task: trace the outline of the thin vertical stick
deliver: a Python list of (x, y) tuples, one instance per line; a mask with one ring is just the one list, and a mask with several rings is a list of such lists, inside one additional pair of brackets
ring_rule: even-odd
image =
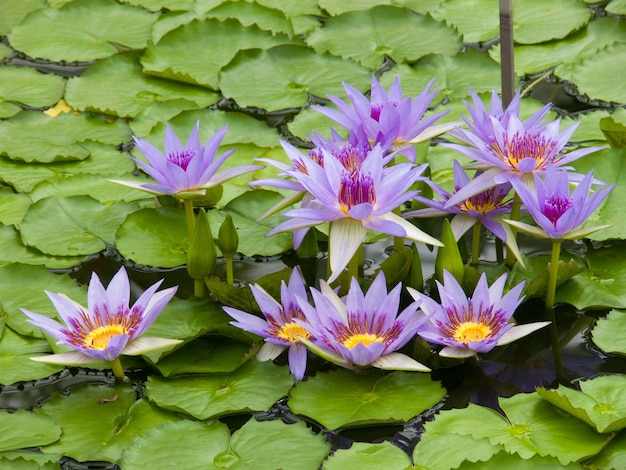
[(501, 75), (502, 99), (504, 108), (508, 106), (514, 96), (515, 90), (514, 59), (513, 27), (512, 6), (512, 0), (499, 0), (500, 20), (500, 43)]

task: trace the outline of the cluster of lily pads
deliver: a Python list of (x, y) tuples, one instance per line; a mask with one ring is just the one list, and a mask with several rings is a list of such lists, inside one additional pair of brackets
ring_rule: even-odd
[[(11, 468), (71, 468), (72, 460), (117, 462), (124, 468), (384, 468), (620, 468), (624, 466), (623, 354), (625, 265), (623, 207), (624, 88), (615, 85), (624, 46), (624, 6), (617, 0), (600, 4), (567, 0), (516, 2), (516, 68), (524, 91), (505, 104), (493, 90), (499, 88), (497, 1), (478, 2), (475, 22), (462, 1), (448, 0), (377, 2), (347, 1), (25, 0), (0, 4), (0, 116), (0, 235), (1, 383), (2, 423), (8, 431), (0, 441), (0, 463)], [(572, 92), (587, 114), (569, 114), (562, 96), (546, 96), (553, 88)], [(49, 394), (55, 383), (81, 383), (64, 392)], [(594, 351), (572, 355), (572, 338)], [(528, 94), (556, 104), (538, 105)]]

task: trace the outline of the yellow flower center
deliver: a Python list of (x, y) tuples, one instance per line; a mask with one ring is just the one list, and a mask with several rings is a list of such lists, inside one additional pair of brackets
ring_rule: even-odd
[(463, 322), (457, 327), (453, 337), (457, 342), (466, 344), (475, 341), (481, 341), (490, 336), (491, 332), (491, 328), (483, 323), (471, 322)]
[(383, 342), (382, 338), (374, 334), (366, 333), (360, 333), (348, 337), (344, 340), (342, 344), (349, 349), (353, 348), (358, 344), (362, 344), (368, 346), (376, 342)]
[(496, 204), (492, 201), (479, 201), (479, 202), (472, 200), (475, 198), (471, 198), (461, 203), (460, 208), (465, 211), (475, 211), (484, 214), (486, 214), (496, 209), (497, 208)]
[(115, 324), (113, 325), (107, 325), (96, 328), (89, 333), (85, 338), (85, 346), (91, 349), (102, 350), (106, 348), (109, 342), (112, 337), (121, 334), (127, 334), (127, 332), (122, 325)]
[(298, 342), (298, 337), (302, 337), (306, 339), (310, 338), (310, 333), (302, 326), (295, 322), (284, 323), (277, 335), (281, 339), (294, 343)]

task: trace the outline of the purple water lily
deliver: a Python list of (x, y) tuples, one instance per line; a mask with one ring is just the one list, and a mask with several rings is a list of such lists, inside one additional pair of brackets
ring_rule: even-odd
[(242, 174), (263, 168), (257, 165), (246, 165), (234, 167), (217, 173), (217, 171), (234, 150), (229, 150), (217, 157), (218, 148), (227, 131), (227, 126), (223, 127), (209, 138), (205, 145), (201, 145), (199, 138), (199, 121), (195, 126), (184, 146), (168, 124), (166, 124), (165, 151), (159, 150), (145, 139), (133, 137), (137, 147), (144, 155), (148, 163), (134, 159), (139, 166), (150, 176), (155, 179), (157, 183), (139, 183), (127, 181), (113, 180), (114, 182), (155, 194), (162, 194), (175, 195), (181, 198), (203, 196), (208, 188), (218, 186), (226, 181)]
[(471, 298), (467, 297), (461, 286), (449, 272), (444, 270), (444, 285), (437, 283), (441, 304), (414, 289), (407, 288), (414, 299), (421, 301), (420, 309), (429, 316), (429, 322), (421, 326), (417, 333), (429, 342), (446, 346), (438, 353), (444, 357), (454, 357), (461, 358), (487, 352), (498, 346), (507, 344), (549, 324), (551, 322), (538, 322), (517, 326), (509, 321), (523, 299), (520, 295), (523, 289), (524, 283), (518, 284), (503, 296), (503, 291), (507, 276), (503, 274), (492, 285), (488, 286), (486, 274), (482, 274)]
[(38, 327), (61, 344), (68, 346), (76, 351), (31, 358), (37, 361), (70, 365), (81, 365), (101, 359), (114, 362), (120, 355), (136, 355), (180, 343), (180, 340), (145, 337), (141, 336), (151, 325), (165, 306), (175, 294), (177, 287), (172, 287), (156, 292), (162, 281), (157, 282), (147, 289), (137, 300), (132, 307), (129, 306), (130, 290), (128, 275), (123, 267), (114, 275), (106, 290), (97, 275), (93, 272), (88, 289), (88, 305), (87, 309), (64, 295), (45, 291), (65, 324), (65, 326), (48, 317), (25, 309), (21, 309), (29, 318), (28, 322)]
[[(345, 299), (340, 298), (324, 281), (320, 281), (320, 290), (310, 289), (316, 306), (311, 306), (305, 298), (299, 297), (299, 303), (309, 322), (306, 326), (314, 338), (301, 340), (314, 352), (324, 358), (343, 367), (354, 368), (376, 367), (386, 369), (429, 371), (427, 367), (407, 356), (396, 351), (413, 338), (418, 328), (426, 321), (427, 317), (418, 311), (419, 302), (413, 302), (398, 315), (400, 296), (402, 286), (399, 282), (388, 294), (384, 275), (381, 270), (364, 295), (356, 278), (352, 278), (349, 291)], [(297, 320), (304, 326), (304, 322)]]
[(592, 147), (566, 152), (566, 146), (578, 123), (572, 125), (560, 132), (560, 120), (548, 123), (543, 120), (550, 108), (549, 104), (545, 106), (524, 122), (519, 117), (519, 92), (507, 109), (503, 111), (499, 96), (494, 92), (491, 99), (490, 112), (486, 110), (477, 96), (473, 94), (474, 107), (466, 103), (473, 121), (466, 120), (470, 130), (458, 128), (449, 133), (468, 145), (443, 144), (469, 157), (477, 162), (470, 167), (485, 171), (448, 200), (447, 207), (453, 206), (497, 184), (508, 182), (521, 178), (531, 184), (533, 174), (543, 174), (548, 165), (562, 166), (602, 148)]
[[(427, 180), (428, 184), (439, 197), (439, 200), (431, 199), (417, 195), (414, 199), (430, 207), (403, 213), (404, 218), (442, 216), (450, 214), (455, 214), (451, 221), (451, 227), (457, 240), (475, 224), (480, 223), (503, 241), (507, 240), (506, 228), (502, 226), (501, 220), (502, 215), (510, 212), (511, 202), (509, 195), (512, 187), (510, 183), (505, 183), (495, 186), (473, 196), (451, 207), (447, 207), (446, 203), (453, 195), (432, 181)], [(456, 193), (469, 184), (470, 180), (459, 162), (454, 160), (454, 188)]]
[(458, 124), (446, 124), (439, 126), (430, 126), (448, 112), (441, 113), (425, 118), (424, 114), (430, 106), (437, 91), (430, 92), (434, 79), (427, 86), (414, 100), (410, 96), (404, 97), (398, 76), (387, 93), (376, 78), (372, 75), (371, 100), (347, 83), (343, 83), (350, 105), (335, 96), (327, 97), (338, 107), (338, 111), (326, 107), (313, 105), (312, 108), (325, 115), (346, 129), (351, 130), (362, 126), (368, 139), (374, 144), (379, 144), (384, 152), (391, 151), (397, 151), (406, 156), (409, 160), (414, 162), (416, 157), (412, 143), (427, 140), (452, 128)]
[[(250, 288), (266, 320), (256, 316), (231, 307), (222, 306), (223, 310), (236, 320), (229, 323), (242, 329), (253, 333), (264, 338), (265, 343), (257, 354), (257, 360), (262, 361), (274, 359), (286, 349), (288, 349), (288, 358), (290, 370), (297, 382), (303, 379), (306, 368), (307, 358), (306, 347), (300, 342), (300, 338), (311, 338), (307, 325), (307, 320), (295, 297), (306, 297), (306, 291), (304, 283), (298, 269), (293, 269), (288, 285), (281, 283), (281, 303), (279, 303), (260, 286), (252, 284)], [(295, 321), (300, 319), (300, 323)]]
[(592, 170), (576, 185), (571, 195), (568, 169), (559, 169), (549, 166), (543, 179), (536, 175), (534, 181), (534, 188), (530, 188), (520, 181), (513, 181), (513, 185), (527, 209), (540, 228), (516, 221), (506, 221), (510, 224), (532, 235), (540, 238), (563, 239), (577, 239), (608, 226), (604, 225), (586, 228), (578, 229), (590, 216), (604, 200), (615, 185), (611, 185), (591, 192), (591, 186), (594, 181)]
[(393, 236), (404, 237), (434, 245), (441, 246), (440, 242), (418, 229), (412, 224), (391, 211), (412, 197), (417, 196), (418, 191), (410, 190), (411, 185), (419, 179), (425, 166), (416, 167), (410, 163), (399, 164), (384, 169), (385, 160), (381, 148), (377, 144), (362, 162), (361, 166), (350, 170), (334, 155), (322, 149), (324, 165), (320, 165), (315, 160), (308, 158), (303, 159), (304, 168), (287, 170), (288, 174), (302, 185), (311, 196), (301, 207), (288, 211), (283, 215), (291, 218), (272, 229), (267, 235), (283, 231), (307, 228), (326, 222), (332, 222), (329, 233), (330, 253), (329, 262), (332, 273), (328, 282), (332, 282), (346, 266), (365, 238), (366, 230), (370, 229)]

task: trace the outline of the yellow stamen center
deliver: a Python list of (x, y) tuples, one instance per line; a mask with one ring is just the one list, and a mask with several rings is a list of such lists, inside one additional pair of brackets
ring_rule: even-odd
[(306, 339), (310, 338), (310, 333), (302, 326), (295, 322), (284, 323), (277, 335), (279, 338), (293, 343), (298, 342), (298, 337), (302, 337)]
[(471, 322), (466, 322), (459, 324), (454, 334), (454, 338), (457, 342), (466, 344), (473, 341), (481, 341), (490, 336), (491, 332), (491, 328), (483, 323)]
[(91, 331), (85, 338), (85, 345), (87, 348), (101, 350), (105, 349), (112, 337), (121, 334), (127, 334), (127, 332), (122, 325), (113, 324), (115, 325), (107, 325), (99, 327)]
[(486, 214), (496, 209), (497, 208), (496, 204), (492, 201), (480, 202), (477, 203), (470, 198), (461, 204), (461, 209), (467, 211), (475, 211), (484, 214)]
[(350, 336), (343, 341), (343, 345), (349, 349), (353, 348), (358, 344), (362, 344), (368, 346), (376, 342), (383, 342), (382, 338), (374, 334), (365, 333), (361, 333)]

